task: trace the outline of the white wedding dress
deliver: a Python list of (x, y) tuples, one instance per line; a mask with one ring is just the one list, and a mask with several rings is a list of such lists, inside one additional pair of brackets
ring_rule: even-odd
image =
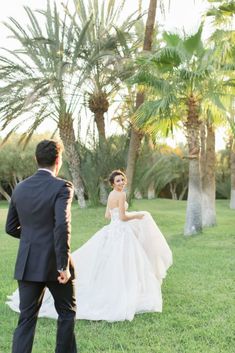
[[(151, 312), (162, 312), (161, 282), (166, 275), (166, 271), (172, 263), (172, 253), (165, 239), (151, 216), (148, 212), (140, 212), (145, 214), (143, 218), (126, 221), (121, 221), (119, 217), (119, 208), (110, 209), (111, 221), (109, 225), (105, 226), (94, 235), (81, 247), (72, 253), (77, 276), (76, 282), (77, 312), (77, 319), (96, 320), (105, 320), (110, 322), (128, 320), (132, 320), (136, 313)], [(39, 314), (39, 317), (57, 318), (57, 314), (54, 308), (53, 298), (47, 288)], [(15, 311), (19, 311), (19, 296), (17, 289), (6, 303)]]

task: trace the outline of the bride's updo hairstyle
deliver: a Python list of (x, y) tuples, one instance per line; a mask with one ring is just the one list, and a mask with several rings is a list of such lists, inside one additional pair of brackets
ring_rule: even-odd
[(110, 174), (108, 179), (111, 186), (113, 186), (115, 177), (121, 175), (124, 179), (126, 183), (127, 181), (127, 179), (125, 173), (120, 170), (115, 170), (110, 173), (112, 174)]

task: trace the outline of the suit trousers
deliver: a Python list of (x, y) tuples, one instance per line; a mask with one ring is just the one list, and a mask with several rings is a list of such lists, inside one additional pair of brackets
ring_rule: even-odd
[(46, 286), (49, 289), (54, 299), (55, 308), (58, 314), (57, 327), (56, 346), (55, 353), (76, 353), (77, 351), (74, 331), (76, 315), (75, 280), (69, 280), (65, 285), (55, 281), (42, 282), (18, 281), (20, 300), (20, 314), (17, 328), (15, 330), (13, 340), (12, 353), (32, 353), (33, 342), (38, 315), (42, 302)]

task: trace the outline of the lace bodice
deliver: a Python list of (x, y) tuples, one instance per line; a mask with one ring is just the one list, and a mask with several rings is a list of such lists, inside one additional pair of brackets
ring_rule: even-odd
[[(120, 220), (119, 215), (119, 209), (118, 207), (114, 207), (116, 208), (109, 209), (111, 217), (111, 221), (114, 222), (112, 221), (116, 221)], [(125, 210), (129, 209), (128, 208), (128, 204), (125, 200)]]

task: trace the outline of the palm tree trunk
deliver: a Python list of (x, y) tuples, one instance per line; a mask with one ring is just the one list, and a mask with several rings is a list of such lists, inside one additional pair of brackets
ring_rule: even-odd
[(188, 188), (188, 185), (184, 185), (181, 192), (179, 196), (179, 200), (183, 200), (183, 198)]
[(94, 92), (90, 95), (89, 102), (89, 108), (94, 114), (95, 121), (98, 131), (99, 137), (99, 141), (101, 142), (106, 140), (105, 129), (105, 122), (104, 113), (108, 111), (109, 107), (109, 103), (108, 98), (106, 93), (101, 90), (99, 91)]
[(99, 185), (99, 200), (102, 205), (106, 205), (107, 203), (108, 195), (105, 185), (104, 180), (100, 180)]
[(215, 133), (213, 128), (211, 124), (207, 124), (207, 130), (205, 155), (205, 159), (204, 164), (201, 169), (202, 171), (202, 223), (203, 227), (210, 227), (216, 225), (216, 218), (215, 195), (216, 191), (215, 180)]
[(199, 137), (199, 133), (200, 123), (198, 115), (198, 103), (192, 94), (188, 99), (187, 103), (188, 107), (188, 114), (187, 121), (185, 125), (187, 133), (187, 137), (189, 153), (189, 177), (188, 194), (186, 216), (186, 222), (184, 230), (184, 235), (188, 236), (201, 232), (202, 228), (202, 220), (201, 197), (201, 182), (200, 173), (199, 156), (200, 150)]
[(128, 185), (127, 186), (127, 191), (128, 201), (130, 202), (131, 199), (133, 195), (133, 181), (136, 163), (140, 148), (143, 135), (140, 130), (136, 129), (133, 125), (131, 129), (131, 134), (128, 152), (127, 164), (127, 168), (126, 173)]
[(100, 111), (96, 111), (94, 114), (95, 118), (95, 122), (97, 126), (99, 137), (99, 141), (103, 141), (106, 140), (105, 129), (105, 123), (104, 116), (104, 112)]
[(0, 185), (0, 193), (9, 203), (11, 199), (11, 198), (9, 194), (5, 191), (3, 187)]
[(149, 4), (147, 21), (146, 24), (144, 41), (143, 48), (143, 50), (151, 51), (152, 47), (153, 37), (155, 21), (157, 5), (157, 0), (150, 0)]
[(232, 143), (230, 157), (231, 177), (231, 190), (230, 207), (231, 209), (235, 209), (235, 140), (234, 138)]
[(151, 182), (148, 187), (147, 196), (148, 194), (148, 199), (154, 199), (155, 197), (155, 187), (154, 182)]
[(80, 170), (80, 159), (77, 147), (73, 126), (73, 120), (69, 114), (64, 114), (64, 116), (60, 117), (58, 127), (59, 125), (59, 131), (60, 137), (64, 145), (65, 154), (68, 161), (69, 168), (74, 186), (76, 196), (77, 196), (79, 206), (82, 208), (86, 208), (86, 204), (84, 196), (84, 188), (82, 180), (79, 172)]
[[(128, 181), (128, 187), (127, 192), (128, 200), (130, 201), (133, 191), (133, 180), (135, 169), (137, 159), (141, 144), (141, 141), (144, 134), (133, 125), (131, 128), (131, 135), (128, 153), (127, 164), (127, 168), (126, 173)], [(143, 51), (151, 51), (152, 47), (152, 41), (154, 30), (155, 21), (157, 4), (157, 0), (150, 0), (148, 11), (148, 15), (145, 30), (145, 34), (143, 46)], [(139, 92), (138, 91), (136, 98), (136, 111), (144, 101), (144, 94)]]
[(203, 184), (206, 172), (206, 125), (204, 120), (201, 124), (200, 129), (200, 164), (201, 180), (203, 186)]
[(177, 200), (176, 185), (177, 187), (176, 183), (170, 183), (170, 190), (172, 198), (172, 200)]
[(187, 203), (186, 218), (186, 222), (184, 230), (184, 235), (189, 236), (201, 232), (202, 228), (202, 214), (201, 205), (200, 182), (199, 161), (196, 159), (190, 161), (189, 166), (189, 177), (188, 196)]
[(134, 192), (134, 195), (135, 199), (139, 200), (143, 199), (143, 198), (142, 194), (140, 190), (136, 189)]

